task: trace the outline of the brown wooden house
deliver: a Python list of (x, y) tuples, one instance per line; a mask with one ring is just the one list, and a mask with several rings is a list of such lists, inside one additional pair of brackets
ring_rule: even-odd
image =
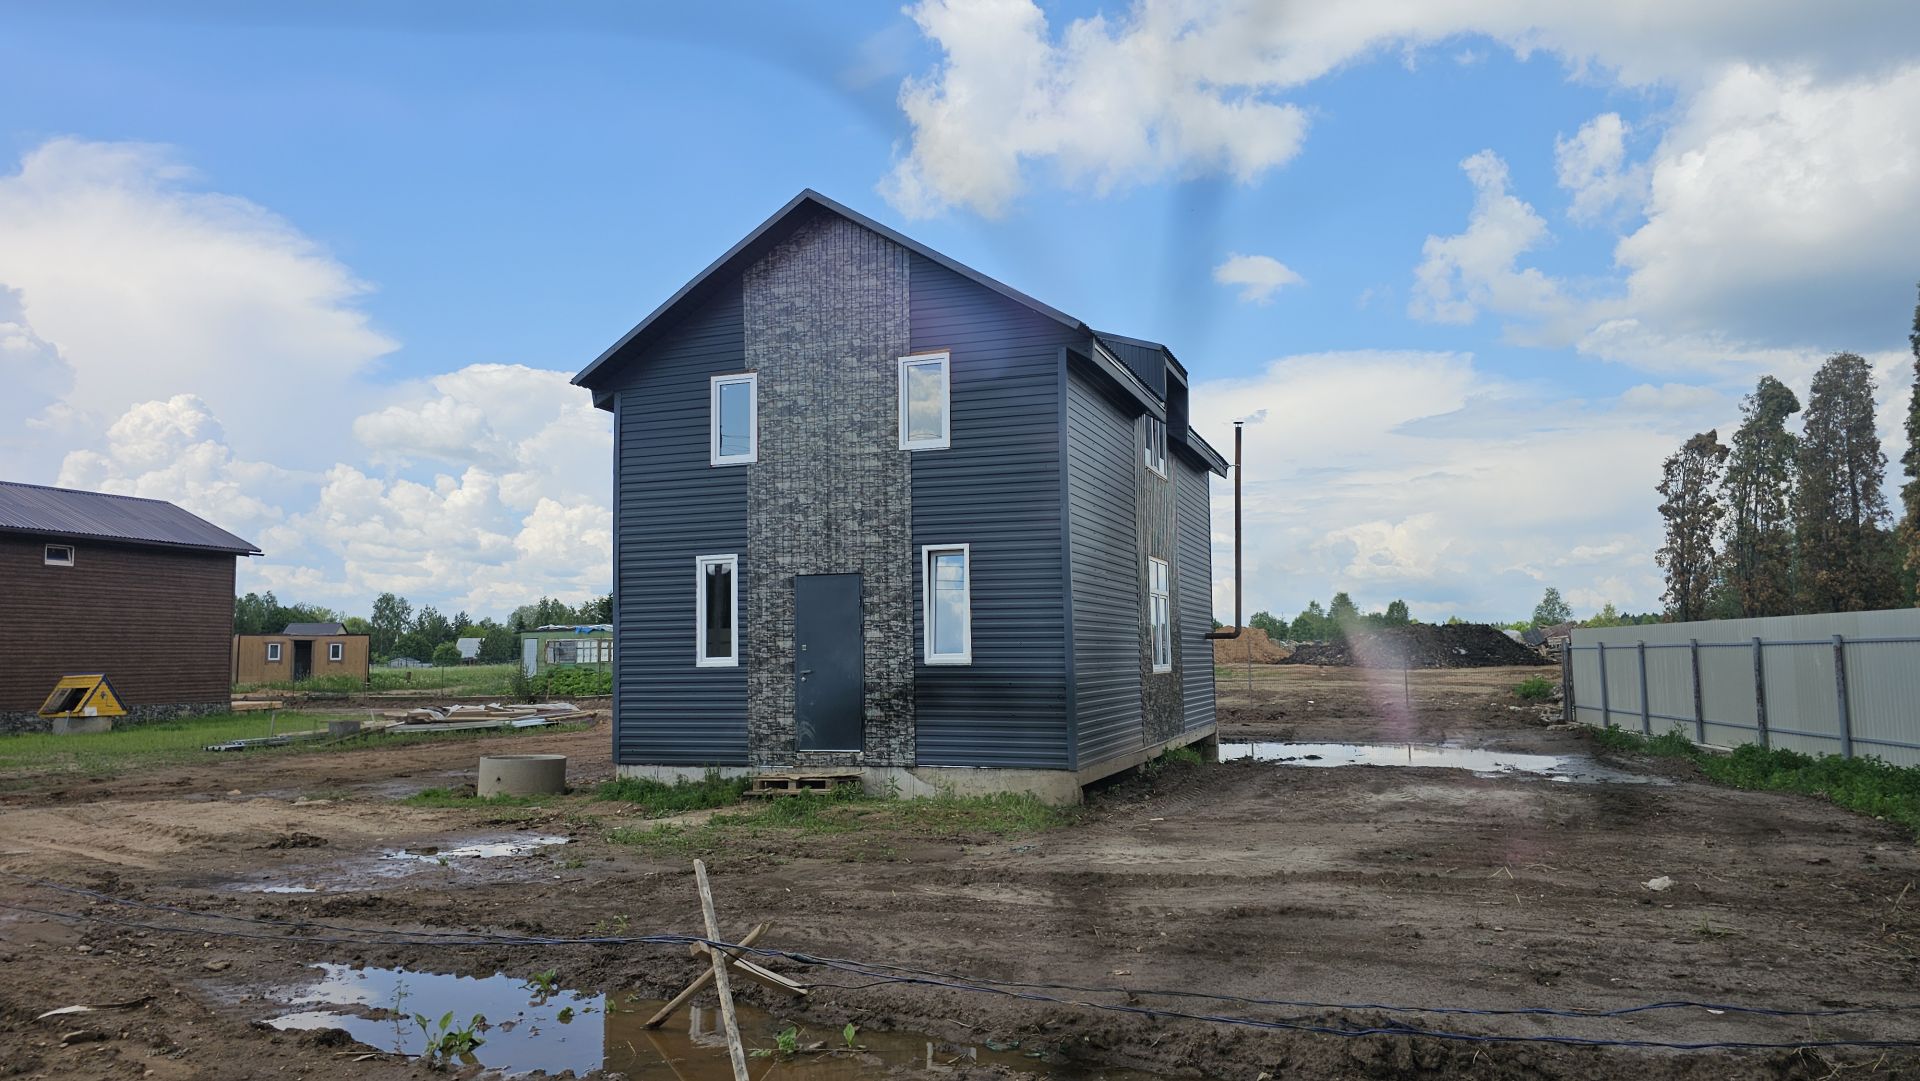
[(37, 711), (56, 682), (64, 675), (104, 673), (127, 709), (126, 722), (226, 711), (230, 701), (230, 658), (236, 556), (260, 554), (255, 545), (165, 501), (0, 481), (0, 731), (47, 728)]
[(233, 637), (232, 656), (233, 683), (241, 685), (296, 683), (318, 678), (346, 676), (363, 685), (369, 679), (370, 639), (366, 634), (348, 634), (341, 623), (289, 623), (280, 634), (238, 635)]

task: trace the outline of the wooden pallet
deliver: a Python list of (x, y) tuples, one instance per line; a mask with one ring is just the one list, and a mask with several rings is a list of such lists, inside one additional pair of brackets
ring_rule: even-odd
[(750, 788), (746, 794), (750, 796), (770, 796), (789, 795), (809, 792), (820, 793), (827, 792), (840, 785), (859, 782), (860, 774), (852, 772), (785, 772), (781, 773), (763, 773), (754, 775)]

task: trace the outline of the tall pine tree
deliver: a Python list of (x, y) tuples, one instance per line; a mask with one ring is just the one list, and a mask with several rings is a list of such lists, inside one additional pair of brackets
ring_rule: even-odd
[(1718, 439), (1716, 430), (1694, 435), (1664, 463), (1662, 480), (1656, 490), (1665, 498), (1659, 508), (1666, 525), (1666, 544), (1657, 552), (1657, 560), (1667, 573), (1666, 597), (1672, 617), (1679, 622), (1706, 618), (1708, 596), (1716, 577), (1714, 541), (1726, 511), (1719, 498), (1719, 484), (1729, 451)]
[[(1904, 567), (1908, 584), (1920, 579), (1920, 302), (1916, 302), (1909, 341), (1914, 357), (1915, 384), (1910, 394), (1909, 412), (1904, 426), (1908, 445), (1902, 459), (1903, 472), (1907, 479), (1901, 490), (1904, 514), (1899, 533), (1900, 546), (1904, 554)], [(1914, 587), (1910, 584), (1905, 587), (1910, 598), (1914, 596)]]
[(1726, 510), (1722, 577), (1734, 614), (1746, 617), (1781, 615), (1794, 612), (1791, 569), (1793, 550), (1793, 489), (1798, 440), (1785, 426), (1788, 418), (1800, 411), (1800, 402), (1791, 389), (1770, 375), (1761, 377), (1755, 390), (1742, 403), (1742, 422), (1731, 438), (1730, 454), (1722, 486), (1722, 500)]
[(1866, 610), (1898, 603), (1894, 556), (1886, 527), (1890, 515), (1882, 489), (1886, 462), (1874, 424), (1874, 381), (1866, 361), (1856, 354), (1842, 353), (1829, 358), (1815, 375), (1811, 386), (1799, 448), (1795, 514), (1800, 573), (1798, 582), (1803, 610), (1823, 612)]

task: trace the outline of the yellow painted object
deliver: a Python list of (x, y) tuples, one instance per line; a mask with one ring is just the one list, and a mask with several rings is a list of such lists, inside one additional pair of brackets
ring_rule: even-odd
[(126, 711), (104, 674), (66, 675), (60, 679), (38, 712), (41, 717), (111, 717), (124, 716)]

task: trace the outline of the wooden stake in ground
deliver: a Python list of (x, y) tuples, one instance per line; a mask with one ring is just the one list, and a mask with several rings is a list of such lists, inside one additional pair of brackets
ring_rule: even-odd
[[(648, 1029), (658, 1028), (673, 1014), (713, 982), (713, 975), (710, 969), (700, 975), (645, 1022), (644, 1027)], [(772, 925), (763, 922), (751, 929), (737, 944), (743, 946), (753, 946)]]
[[(714, 984), (719, 998), (724, 1029), (727, 1037), (735, 1081), (750, 1081), (744, 1047), (738, 1028), (727, 969), (728, 959), (720, 950), (710, 950)], [(714, 904), (704, 863), (696, 858), (694, 866), (707, 937), (711, 941), (721, 941)]]

